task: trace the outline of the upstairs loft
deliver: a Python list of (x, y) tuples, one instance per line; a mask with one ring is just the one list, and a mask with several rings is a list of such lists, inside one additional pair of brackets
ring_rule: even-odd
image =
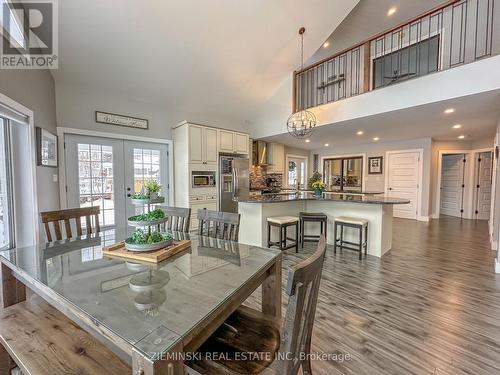
[(293, 78), (293, 94), (292, 105), (294, 111), (321, 106), (410, 80), (471, 63), (500, 54), (500, 5), (498, 0), (460, 0), (450, 2), (431, 10), (392, 29), (379, 34), (369, 39), (294, 73)]

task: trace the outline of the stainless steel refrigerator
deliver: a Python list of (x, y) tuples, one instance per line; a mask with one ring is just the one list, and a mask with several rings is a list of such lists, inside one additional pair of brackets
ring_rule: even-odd
[(220, 177), (219, 190), (219, 210), (225, 212), (232, 212), (236, 213), (238, 210), (238, 205), (235, 199), (246, 199), (249, 195), (249, 159), (236, 156), (225, 155), (221, 155), (219, 159), (219, 173)]

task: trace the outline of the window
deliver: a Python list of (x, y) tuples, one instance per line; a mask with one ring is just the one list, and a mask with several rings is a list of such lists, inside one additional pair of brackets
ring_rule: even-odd
[(342, 191), (361, 192), (362, 186), (363, 165), (363, 161), (362, 157), (353, 157), (351, 158), (343, 158), (325, 159), (323, 167), (324, 175), (324, 181), (327, 185), (327, 189), (331, 191)]
[(287, 156), (287, 165), (288, 169), (287, 178), (287, 186), (290, 188), (297, 188), (297, 185), (301, 189), (305, 188), (306, 184), (306, 167), (308, 159), (306, 158)]
[[(0, 24), (2, 33), (12, 46), (18, 48), (25, 48), (26, 43), (22, 29), (21, 22), (23, 15), (18, 14), (12, 9), (11, 9), (7, 0), (0, 0)], [(4, 12), (9, 11), (9, 18), (8, 25), (4, 23)]]
[(160, 174), (160, 150), (155, 150), (139, 148), (133, 148), (134, 162), (134, 192), (140, 192), (146, 181), (155, 180), (159, 183), (161, 183)]
[(0, 118), (0, 250), (8, 249), (14, 246), (13, 225), (11, 182), (10, 157), (8, 120)]

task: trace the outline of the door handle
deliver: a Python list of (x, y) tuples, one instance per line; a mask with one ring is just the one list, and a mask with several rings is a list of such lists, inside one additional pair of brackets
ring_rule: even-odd
[(127, 193), (127, 197), (131, 197), (131, 193)]

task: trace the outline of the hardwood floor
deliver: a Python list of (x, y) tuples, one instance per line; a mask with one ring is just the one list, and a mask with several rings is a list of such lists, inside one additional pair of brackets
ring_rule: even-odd
[[(495, 254), (489, 248), (487, 223), (444, 217), (427, 223), (398, 219), (394, 222), (393, 250), (381, 259), (372, 257), (359, 261), (355, 252), (346, 251), (342, 254), (333, 255), (333, 249), (328, 249), (323, 273), (313, 337), (313, 352), (350, 355), (343, 361), (313, 361), (313, 374), (377, 375), (382, 374), (471, 374), (475, 375), (500, 374), (500, 275), (495, 275), (493, 268)], [(296, 255), (291, 249), (285, 253), (283, 264), (283, 289), (286, 284), (287, 268), (307, 256), (315, 246), (309, 244), (304, 253)], [(257, 291), (247, 303), (254, 305), (261, 299)]]

